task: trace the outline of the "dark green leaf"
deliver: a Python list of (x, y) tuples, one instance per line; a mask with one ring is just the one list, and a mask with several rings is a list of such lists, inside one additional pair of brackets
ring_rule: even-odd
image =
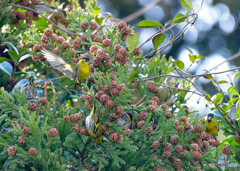
[(128, 76), (127, 82), (132, 82), (134, 78), (137, 78), (135, 77), (140, 78), (139, 75), (138, 71), (131, 71)]
[(161, 23), (157, 21), (145, 20), (143, 20), (139, 22), (136, 27), (145, 28), (150, 28), (159, 27), (163, 27)]
[(221, 146), (225, 144), (225, 142), (229, 143), (230, 144), (234, 139), (234, 137), (230, 137), (225, 139), (221, 142), (220, 146), (221, 144)]
[(27, 58), (32, 57), (28, 54), (25, 55), (24, 55), (19, 59), (18, 63), (26, 59)]
[(153, 50), (153, 48), (150, 48), (147, 53), (148, 54), (152, 52)]
[(0, 57), (0, 63), (4, 61), (12, 61), (9, 59), (4, 57)]
[(165, 39), (165, 35), (163, 34), (158, 34), (160, 35), (156, 35), (153, 39), (152, 42), (154, 46), (154, 47), (156, 51), (158, 47), (163, 43)]
[(11, 45), (17, 54), (19, 55), (19, 53), (16, 47), (10, 42), (5, 42), (2, 44), (7, 44)]
[(19, 56), (21, 56), (25, 54), (28, 50), (27, 48), (22, 48), (21, 50), (20, 48)]
[(183, 7), (184, 8), (188, 10), (193, 10), (193, 8), (191, 0), (180, 0), (181, 4)]
[(184, 68), (184, 64), (181, 60), (177, 60), (173, 62), (177, 67), (183, 70)]
[(12, 58), (13, 62), (17, 62), (17, 61), (19, 58), (18, 54), (16, 52), (12, 51), (8, 51), (9, 56)]
[(135, 33), (132, 33), (127, 36), (126, 43), (127, 47), (130, 52), (133, 52), (137, 47), (139, 41), (139, 37), (137, 32), (133, 32)]
[(9, 62), (5, 61), (1, 63), (0, 64), (0, 69), (2, 70), (9, 75), (11, 75), (13, 68), (12, 66)]

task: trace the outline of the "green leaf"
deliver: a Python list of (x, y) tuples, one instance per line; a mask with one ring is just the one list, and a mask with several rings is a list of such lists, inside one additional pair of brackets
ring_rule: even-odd
[(6, 73), (11, 76), (11, 75), (13, 68), (12, 66), (9, 62), (5, 61), (1, 63), (0, 64), (0, 69), (4, 71)]
[(228, 112), (232, 105), (223, 105), (222, 108), (225, 112)]
[(203, 77), (207, 79), (211, 79), (212, 81), (213, 77), (212, 75), (204, 75)]
[(216, 104), (220, 104), (223, 100), (224, 96), (222, 93), (219, 93), (215, 95), (212, 97), (212, 99)]
[(163, 34), (159, 34), (155, 36), (152, 40), (153, 45), (156, 51), (158, 47), (163, 43), (165, 39), (165, 35), (162, 33)]
[(147, 53), (148, 54), (152, 52), (153, 50), (153, 48), (150, 48)]
[(12, 51), (8, 51), (9, 56), (12, 58), (13, 62), (17, 62), (17, 61), (19, 58), (18, 54), (16, 52)]
[(228, 90), (229, 93), (234, 95), (238, 95), (238, 91), (236, 87), (230, 87)]
[(205, 57), (205, 56), (200, 55), (195, 58), (197, 59), (201, 59)]
[(183, 70), (184, 68), (184, 64), (181, 60), (177, 60), (173, 62), (177, 67)]
[(29, 50), (26, 48), (22, 48), (21, 50), (20, 48), (19, 56), (21, 56)]
[(136, 49), (137, 46), (139, 41), (139, 37), (137, 32), (133, 33), (132, 33), (128, 35), (126, 41), (126, 45), (129, 51), (132, 52)]
[(224, 80), (222, 80), (216, 83), (221, 84), (228, 83), (228, 81)]
[(181, 4), (183, 7), (184, 8), (188, 10), (193, 10), (192, 2), (189, 0), (180, 0)]
[(32, 57), (28, 54), (25, 55), (24, 55), (19, 59), (18, 63), (26, 59), (27, 58)]
[(36, 78), (36, 76), (35, 72), (31, 71), (27, 71), (29, 72), (18, 72), (14, 73), (14, 77), (21, 76), (23, 73), (24, 75), (28, 74)]
[(161, 23), (157, 21), (145, 20), (143, 20), (139, 22), (136, 27), (143, 28), (150, 28), (159, 27), (163, 27)]
[(211, 99), (211, 95), (209, 94), (204, 94), (208, 97), (210, 98), (208, 100), (208, 98), (204, 97), (206, 98), (205, 99), (209, 102), (211, 101), (209, 100), (210, 99)]
[(192, 63), (196, 60), (196, 55), (193, 55), (189, 54), (189, 58)]
[[(181, 14), (178, 14), (174, 17), (172, 21), (173, 21), (171, 24), (172, 25), (177, 23), (181, 23), (182, 22), (186, 20), (184, 19), (188, 18), (184, 16), (186, 15), (184, 15), (180, 13)], [(175, 19), (177, 21), (174, 21)], [(181, 18), (183, 19), (178, 19)], [(183, 17), (185, 18), (182, 18)]]
[(2, 44), (7, 44), (11, 45), (17, 54), (19, 55), (19, 53), (16, 47), (10, 42), (5, 42)]
[(240, 76), (240, 73), (238, 73), (234, 75), (233, 79), (234, 79)]
[(190, 54), (194, 54), (193, 53), (190, 49), (186, 48), (185, 49), (189, 51)]
[(132, 82), (134, 78), (137, 78), (135, 77), (140, 78), (139, 75), (138, 71), (131, 71), (128, 76), (127, 82)]
[(103, 18), (98, 16), (97, 16), (96, 15), (95, 20), (99, 26), (101, 26), (103, 22)]
[(95, 16), (99, 14), (100, 10), (100, 8), (95, 8), (93, 11), (93, 15)]
[(224, 143), (226, 142), (230, 144), (234, 139), (234, 137), (230, 137), (225, 139), (221, 142), (220, 146), (221, 144), (221, 146), (226, 144)]
[(0, 63), (4, 61), (11, 61), (11, 60), (5, 57), (0, 57)]

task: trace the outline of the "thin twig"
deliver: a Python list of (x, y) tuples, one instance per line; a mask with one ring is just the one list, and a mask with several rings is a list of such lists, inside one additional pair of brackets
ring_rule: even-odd
[(135, 105), (137, 106), (145, 99), (146, 95), (144, 95)]
[(121, 19), (122, 20), (126, 22), (129, 22), (137, 18), (142, 15), (149, 10), (155, 5), (161, 1), (162, 0), (152, 0), (150, 3), (137, 11)]
[(24, 6), (21, 5), (7, 4), (9, 6), (18, 7), (32, 11), (35, 13), (39, 14), (40, 15), (45, 19), (56, 27), (60, 30), (70, 35), (79, 35), (81, 34), (72, 33), (65, 30), (61, 28), (53, 22), (47, 18), (43, 15), (39, 13), (35, 10), (31, 8)]

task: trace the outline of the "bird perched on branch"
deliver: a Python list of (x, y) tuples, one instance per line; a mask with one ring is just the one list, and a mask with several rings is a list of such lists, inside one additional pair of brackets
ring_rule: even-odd
[(122, 127), (127, 126), (129, 128), (133, 127), (132, 126), (132, 123), (134, 115), (133, 111), (132, 113), (127, 112), (129, 113), (125, 113), (125, 111), (123, 115), (121, 118), (117, 118), (117, 123), (118, 127)]
[(102, 127), (100, 121), (95, 103), (95, 101), (93, 107), (93, 108), (89, 116), (87, 117), (86, 118), (86, 126), (88, 133), (92, 139), (93, 139), (96, 144), (98, 144), (102, 143)]
[(204, 122), (204, 124), (207, 124), (206, 128), (206, 132), (208, 132), (212, 135), (215, 140), (218, 134), (219, 128), (219, 124), (215, 117), (215, 115), (211, 113), (210, 112), (207, 116), (207, 117)]
[(37, 90), (36, 85), (33, 78), (30, 78), (28, 83), (23, 86), (21, 90), (23, 92), (27, 95), (27, 99), (34, 99), (37, 95)]
[[(175, 95), (174, 97), (174, 95), (179, 92), (179, 90), (166, 87), (162, 87), (164, 88), (161, 88), (161, 92), (159, 96), (158, 95), (160, 103), (160, 104), (164, 104), (163, 103), (167, 104), (167, 105), (172, 103), (174, 100)], [(176, 88), (178, 88), (179, 83), (174, 86)]]
[(39, 13), (40, 14), (51, 13), (55, 13), (57, 12), (55, 7), (52, 6), (45, 2), (41, 0), (37, 0), (39, 1), (35, 4), (30, 4), (27, 6), (33, 9)]
[(76, 83), (80, 83), (84, 81), (89, 75), (89, 63), (87, 62), (91, 61), (89, 57), (85, 57), (83, 58), (77, 63), (72, 62), (68, 60), (50, 52), (45, 49), (42, 50), (42, 51), (45, 58), (47, 58), (47, 59), (53, 68), (63, 73), (64, 75), (72, 80), (73, 80), (74, 78)]

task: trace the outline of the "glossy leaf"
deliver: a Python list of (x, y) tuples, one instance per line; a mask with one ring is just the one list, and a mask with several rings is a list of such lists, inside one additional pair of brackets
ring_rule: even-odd
[(228, 83), (228, 81), (224, 80), (222, 80), (216, 83), (221, 84)]
[(189, 54), (189, 58), (192, 63), (196, 60), (196, 55), (193, 55)]
[(21, 50), (20, 48), (19, 56), (21, 56), (25, 54), (28, 50), (27, 48), (22, 48)]
[(165, 39), (165, 35), (163, 34), (158, 34), (160, 35), (156, 35), (153, 39), (152, 42), (155, 49), (156, 51), (158, 47), (163, 43)]
[(224, 96), (222, 93), (219, 93), (215, 95), (212, 97), (212, 99), (216, 104), (220, 104), (223, 100)]
[(17, 61), (19, 57), (17, 53), (13, 51), (8, 51), (9, 56), (10, 56), (13, 61), (13, 62), (17, 62)]
[(163, 27), (161, 23), (157, 21), (145, 20), (143, 20), (139, 22), (136, 27), (143, 28), (150, 28), (159, 27)]
[(238, 95), (239, 94), (237, 88), (235, 87), (230, 87), (228, 90), (229, 93), (234, 95)]
[(240, 76), (240, 73), (238, 73), (234, 75), (233, 79), (234, 79)]
[(134, 78), (140, 78), (138, 71), (131, 71), (128, 76), (127, 82), (132, 82)]
[(1, 63), (0, 64), (0, 69), (2, 70), (9, 75), (11, 75), (13, 68), (12, 66), (9, 62), (5, 61)]
[(5, 42), (2, 44), (8, 44), (12, 46), (12, 47), (19, 56), (19, 53), (16, 47), (10, 42)]
[(183, 7), (184, 8), (188, 10), (193, 10), (193, 8), (191, 0), (180, 0), (181, 4)]
[(205, 56), (200, 55), (195, 58), (197, 59), (201, 59), (205, 57)]
[(97, 16), (96, 15), (95, 20), (99, 26), (101, 26), (103, 22), (103, 18), (98, 16)]
[(207, 79), (213, 79), (212, 75), (204, 75), (203, 77)]
[(181, 60), (177, 60), (173, 62), (177, 67), (183, 70), (184, 68), (184, 64)]
[(27, 58), (32, 57), (28, 54), (25, 55), (24, 55), (19, 59), (18, 63), (26, 59)]
[(5, 57), (0, 57), (0, 63), (6, 61), (11, 61), (11, 60)]
[(139, 41), (139, 37), (137, 32), (130, 34), (127, 36), (126, 43), (127, 47), (130, 52), (133, 52), (137, 47)]

